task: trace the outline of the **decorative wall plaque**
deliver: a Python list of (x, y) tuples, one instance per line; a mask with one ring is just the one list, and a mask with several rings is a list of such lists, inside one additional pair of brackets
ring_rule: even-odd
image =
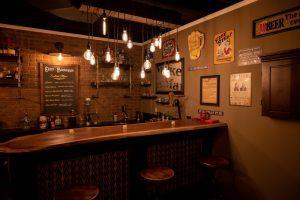
[(229, 63), (234, 61), (234, 30), (229, 30), (215, 35), (214, 40), (214, 64), (220, 64)]
[(241, 73), (239, 74), (231, 74), (230, 79), (230, 105), (247, 106), (251, 106), (251, 73)]
[(191, 60), (195, 60), (199, 58), (201, 54), (201, 51), (204, 45), (205, 40), (204, 39), (204, 33), (202, 33), (198, 31), (193, 31), (188, 37), (188, 45), (190, 54), (190, 58)]
[(162, 57), (163, 59), (166, 58), (170, 57), (175, 55), (176, 48), (174, 47), (176, 47), (175, 43), (175, 39), (173, 38), (174, 39), (163, 40), (162, 45)]
[(251, 48), (239, 50), (238, 53), (238, 66), (242, 66), (258, 64), (262, 63), (261, 62), (259, 55), (260, 56), (262, 52), (262, 49), (259, 47), (254, 47), (256, 48)]
[(300, 27), (300, 6), (296, 6), (298, 7), (293, 8), (277, 13), (264, 17), (260, 18), (253, 21), (253, 37), (255, 38), (277, 33), (290, 30), (297, 29)]
[(219, 98), (220, 80), (220, 76), (218, 75), (213, 75), (211, 76), (201, 76), (200, 79), (200, 104), (203, 105), (218, 106), (219, 104)]

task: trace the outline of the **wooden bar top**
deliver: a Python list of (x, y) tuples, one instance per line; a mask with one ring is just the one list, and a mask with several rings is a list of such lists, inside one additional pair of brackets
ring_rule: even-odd
[(93, 142), (97, 142), (120, 139), (135, 137), (139, 137), (172, 133), (205, 129), (221, 127), (225, 127), (228, 125), (225, 123), (220, 123), (203, 125), (196, 121), (190, 120), (175, 120), (175, 126), (171, 126), (171, 121), (159, 122), (154, 122), (134, 124), (129, 124), (125, 129), (122, 124), (117, 126), (95, 127), (90, 127), (70, 129), (49, 131), (41, 134), (31, 135), (19, 137), (15, 138), (4, 143), (0, 143), (0, 153), (9, 154), (14, 154), (38, 151), (62, 147), (66, 147), (78, 144), (84, 144)]

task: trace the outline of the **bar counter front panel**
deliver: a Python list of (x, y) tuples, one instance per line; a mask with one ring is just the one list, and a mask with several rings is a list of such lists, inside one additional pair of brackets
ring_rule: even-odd
[(0, 144), (0, 153), (5, 163), (7, 174), (6, 181), (13, 192), (14, 199), (52, 199), (56, 192), (74, 185), (89, 184), (98, 185), (100, 190), (100, 199), (114, 200), (127, 199), (141, 199), (140, 191), (144, 188), (139, 177), (140, 170), (146, 167), (159, 166), (167, 166), (173, 168), (176, 176), (169, 182), (160, 187), (164, 191), (171, 191), (193, 185), (200, 182), (202, 177), (202, 169), (199, 160), (202, 155), (210, 154), (212, 150), (212, 144), (215, 136), (227, 129), (227, 124), (221, 123), (206, 125), (200, 125), (197, 121), (187, 120), (178, 120), (173, 127), (170, 122), (156, 122), (127, 125), (126, 127), (121, 126), (99, 127), (81, 128), (70, 130), (49, 131), (45, 133), (15, 138), (7, 142)]

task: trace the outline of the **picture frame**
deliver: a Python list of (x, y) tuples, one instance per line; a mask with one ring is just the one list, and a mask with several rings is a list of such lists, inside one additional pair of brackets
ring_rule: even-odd
[[(169, 94), (167, 93), (172, 92), (176, 95), (184, 95), (184, 60), (183, 58), (179, 61), (174, 61), (176, 60), (166, 62), (158, 63), (156, 65), (155, 83), (156, 87), (156, 94)], [(169, 68), (171, 72), (171, 76), (168, 79), (162, 75), (162, 71), (165, 65)]]
[(250, 107), (252, 104), (252, 86), (251, 73), (239, 73), (237, 74), (231, 74), (230, 77), (230, 91), (229, 104), (232, 106), (243, 106)]
[(200, 105), (215, 106), (219, 106), (220, 102), (220, 75), (210, 75), (208, 76), (200, 76)]

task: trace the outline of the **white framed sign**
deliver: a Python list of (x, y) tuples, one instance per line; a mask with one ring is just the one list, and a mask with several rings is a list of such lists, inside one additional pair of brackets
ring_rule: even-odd
[(239, 74), (231, 74), (230, 79), (230, 105), (241, 106), (251, 106), (251, 73), (241, 73)]

